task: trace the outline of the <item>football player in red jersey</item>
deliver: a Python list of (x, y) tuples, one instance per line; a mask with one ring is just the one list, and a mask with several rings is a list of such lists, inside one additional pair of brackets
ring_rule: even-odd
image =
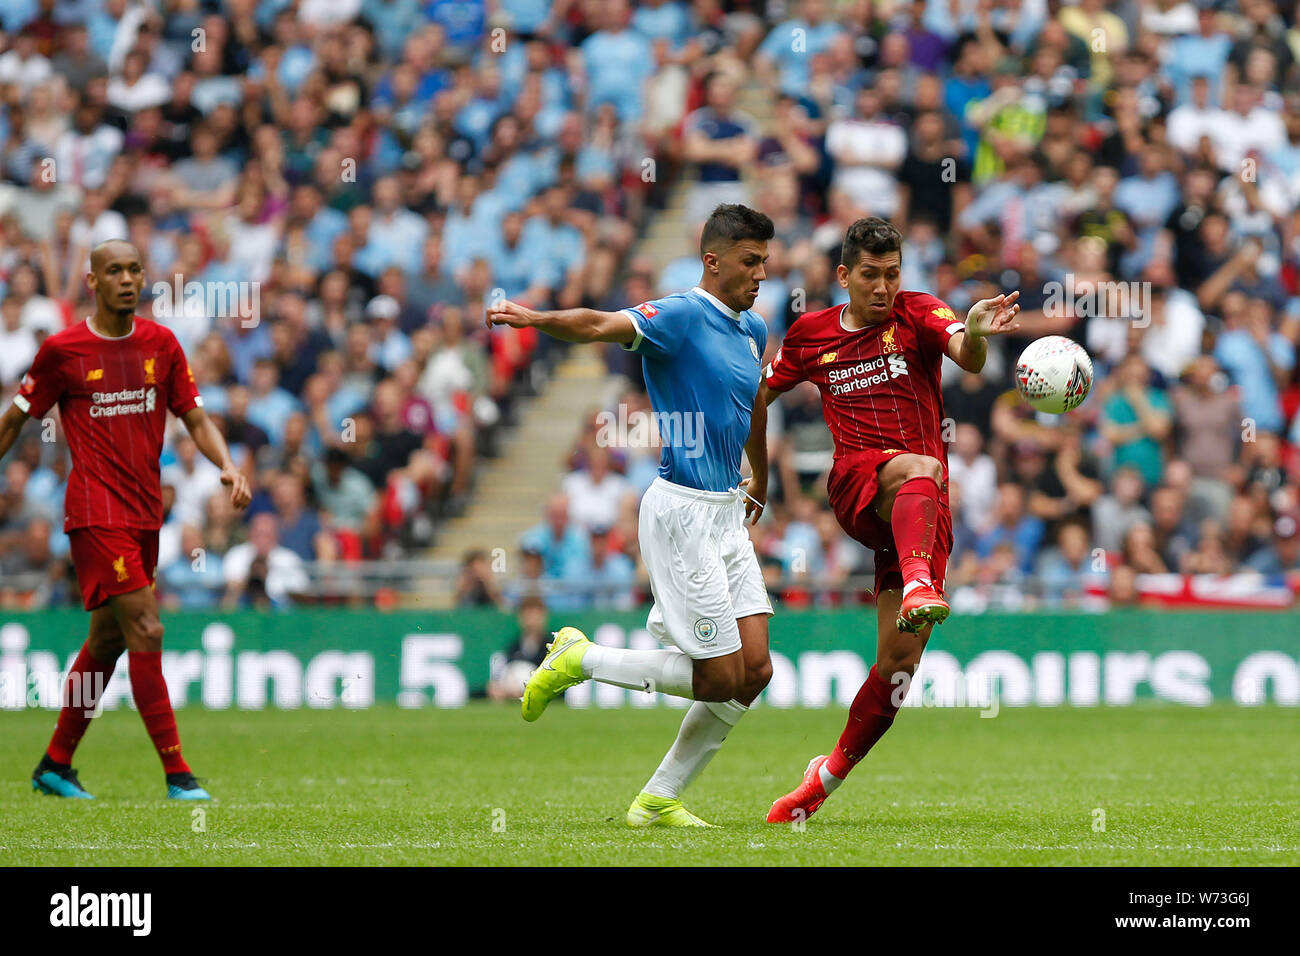
[(244, 508), (251, 499), (247, 478), (234, 465), (222, 435), (204, 411), (191, 369), (173, 333), (166, 326), (134, 315), (145, 279), (139, 251), (125, 240), (110, 240), (93, 248), (87, 279), (97, 302), (94, 315), (44, 340), (11, 406), (0, 417), (0, 458), (11, 448), (28, 418), (41, 418), (57, 403), (73, 462), (65, 498), (65, 526), (84, 606), (91, 614), (89, 636), (69, 673), (62, 707), (50, 745), (33, 775), (33, 788), (46, 794), (89, 799), (70, 762), (120, 654), (126, 649), (134, 701), (163, 764), (169, 799), (209, 800), (185, 762), (161, 665), (162, 626), (152, 586), (162, 517), (160, 461), (168, 410), (181, 419), (204, 455), (220, 467), (234, 507)]
[[(869, 218), (856, 221), (847, 232), (836, 277), (849, 294), (849, 303), (801, 316), (792, 324), (766, 373), (756, 403), (769, 403), (803, 380), (814, 382), (821, 392), (823, 413), (834, 439), (834, 462), (828, 480), (829, 502), (845, 532), (875, 552), (875, 590), (878, 624), (876, 661), (851, 707), (847, 725), (832, 754), (813, 758), (798, 789), (774, 802), (768, 822), (795, 822), (814, 812), (892, 724), (934, 624), (944, 621), (950, 610), (941, 593), (952, 536), (940, 376), (945, 355), (969, 372), (982, 371), (987, 355), (986, 336), (1018, 330), (1016, 292), (976, 302), (962, 322), (942, 300), (925, 293), (900, 290), (902, 236), (887, 220)], [(749, 492), (758, 502), (766, 501), (767, 475), (755, 473)]]

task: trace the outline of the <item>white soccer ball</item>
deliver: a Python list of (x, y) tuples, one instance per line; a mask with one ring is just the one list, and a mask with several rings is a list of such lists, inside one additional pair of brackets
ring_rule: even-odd
[(1054, 335), (1036, 339), (1022, 352), (1015, 369), (1016, 388), (1021, 395), (1034, 409), (1048, 413), (1059, 414), (1075, 409), (1086, 399), (1093, 381), (1093, 364), (1086, 350), (1069, 338)]

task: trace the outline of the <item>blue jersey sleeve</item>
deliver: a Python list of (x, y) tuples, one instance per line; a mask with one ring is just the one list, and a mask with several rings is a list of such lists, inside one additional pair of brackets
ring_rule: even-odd
[(653, 358), (666, 358), (676, 353), (684, 340), (690, 324), (692, 303), (685, 297), (678, 294), (622, 310), (631, 317), (637, 334), (632, 342), (624, 345), (625, 349)]

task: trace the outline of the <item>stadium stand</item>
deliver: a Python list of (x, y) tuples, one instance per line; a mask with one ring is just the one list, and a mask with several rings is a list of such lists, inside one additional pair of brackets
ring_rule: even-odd
[[(700, 271), (689, 245), (711, 201), (752, 201), (777, 222), (777, 237), (757, 310), (769, 321), (769, 358), (798, 314), (846, 300), (832, 276), (845, 227), (863, 214), (888, 216), (905, 232), (904, 286), (938, 294), (959, 312), (981, 297), (1018, 288), (1025, 311), (1023, 331), (996, 344), (983, 377), (946, 369), (945, 395), (957, 540), (947, 583), (957, 609), (1106, 606), (1129, 603), (1289, 606), (1300, 587), (1300, 380), (1294, 356), (1300, 336), (1300, 98), (1295, 94), (1300, 37), (1293, 11), (1271, 3), (981, 3), (831, 4), (809, 0), (762, 20), (763, 38), (750, 56), (713, 56), (682, 126), (682, 155), (696, 184), (679, 230), (680, 255), (655, 277), (630, 276), (622, 306), (690, 286)], [(843, 535), (825, 506), (824, 484), (832, 450), (815, 387), (803, 386), (774, 406), (769, 447), (774, 471), (770, 515), (752, 531), (774, 595), (787, 606), (827, 606), (863, 600), (872, 557)], [(1043, 334), (1068, 334), (1092, 351), (1099, 375), (1088, 404), (1067, 419), (1035, 415), (1014, 393), (1010, 372), (1021, 347)], [(627, 447), (615, 449), (615, 466), (633, 485), (613, 534), (590, 546), (636, 559), (634, 501), (653, 475), (653, 454)], [(587, 462), (603, 441), (589, 414), (548, 517), (560, 510), (565, 490), (600, 481)], [(633, 415), (646, 407), (635, 366), (610, 352), (610, 371), (631, 383), (603, 412)], [(541, 577), (559, 591), (579, 589), (589, 570), (546, 553)], [(716, 18), (730, 51), (745, 51), (751, 11)], [(726, 148), (710, 154), (708, 139), (726, 139)]]
[[(622, 308), (696, 283), (698, 226), (716, 201), (752, 202), (778, 226), (758, 310), (769, 323), (769, 358), (798, 314), (845, 300), (833, 273), (845, 227), (865, 214), (889, 216), (905, 234), (904, 286), (938, 294), (959, 313), (983, 296), (1020, 288), (1026, 327), (993, 347), (985, 374), (946, 379), (956, 546), (947, 583), (956, 610), (1158, 602), (1290, 606), (1300, 585), (1300, 74), (1300, 28), (1294, 8), (1265, 0), (849, 2), (429, 0), (191, 0), (12, 0), (0, 14), (0, 380), (7, 401), (42, 337), (87, 314), (84, 261), (91, 243), (127, 235), (147, 256), (149, 312), (172, 327), (188, 351), (205, 398), (256, 483), (250, 514), (234, 516), (185, 441), (169, 441), (164, 467), (173, 498), (159, 563), (159, 592), (172, 607), (277, 606), (306, 601), (437, 601), (512, 606), (538, 592), (554, 607), (627, 606), (647, 596), (636, 544), (635, 502), (655, 473), (653, 433), (625, 427), (648, 418), (638, 367), (617, 349), (583, 350), (480, 324), (484, 304), (497, 294), (545, 304)], [(772, 513), (752, 531), (773, 593), (787, 607), (860, 602), (871, 556), (841, 534), (823, 499), (831, 445), (812, 388), (772, 406)], [(0, 604), (30, 608), (75, 601), (59, 518), (68, 460), (56, 428), (34, 423), (0, 477)], [(1010, 369), (1021, 347), (1041, 334), (1067, 334), (1090, 349), (1099, 375), (1087, 403), (1064, 421), (1035, 415), (1011, 389)]]

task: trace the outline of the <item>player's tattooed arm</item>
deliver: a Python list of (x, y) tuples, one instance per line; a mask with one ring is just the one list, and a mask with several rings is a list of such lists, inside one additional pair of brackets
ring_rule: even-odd
[(953, 334), (948, 343), (948, 355), (964, 370), (977, 373), (983, 369), (987, 356), (987, 336), (1017, 331), (1021, 325), (1014, 320), (1021, 308), (1015, 301), (1019, 295), (1019, 290), (976, 302), (968, 311), (964, 329)]
[(4, 456), (12, 447), (28, 418), (27, 414), (16, 404), (11, 404), (0, 418), (0, 459)]
[(765, 381), (761, 382), (752, 408), (750, 432), (745, 445), (745, 452), (751, 466), (752, 476), (741, 484), (746, 497), (746, 519), (749, 524), (756, 524), (764, 511), (767, 498), (769, 468), (767, 442), (767, 406), (771, 400)]
[(181, 419), (194, 440), (196, 447), (214, 464), (221, 468), (221, 483), (231, 489), (231, 503), (237, 509), (242, 509), (251, 502), (251, 492), (247, 477), (234, 463), (224, 438), (215, 424), (201, 407), (196, 406), (183, 414)]
[(637, 332), (631, 318), (624, 312), (606, 312), (583, 308), (555, 311), (540, 311), (529, 309), (509, 300), (503, 300), (489, 307), (486, 316), (486, 325), (490, 328), (495, 325), (508, 325), (515, 328), (534, 328), (559, 340), (578, 343), (601, 342), (630, 343), (636, 338)]

